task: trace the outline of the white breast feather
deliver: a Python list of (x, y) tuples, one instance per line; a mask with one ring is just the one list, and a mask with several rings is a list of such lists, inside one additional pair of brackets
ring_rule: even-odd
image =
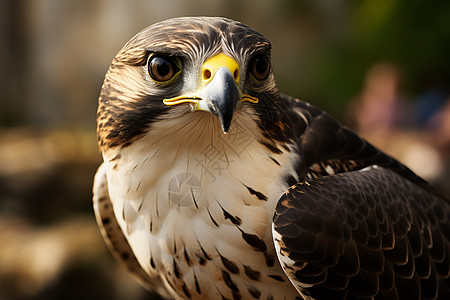
[[(111, 160), (119, 153), (112, 151), (104, 154), (111, 197), (117, 219), (142, 267), (151, 275), (166, 275), (173, 272), (173, 259), (179, 259), (179, 267), (183, 272), (183, 280), (192, 286), (195, 273), (198, 281), (203, 272), (217, 273), (217, 266), (220, 262), (218, 253), (238, 263), (253, 266), (265, 265), (262, 255), (244, 255), (249, 248), (235, 225), (224, 217), (223, 209), (233, 216), (238, 216), (241, 221), (239, 228), (245, 232), (262, 237), (272, 252), (271, 221), (275, 204), (288, 187), (282, 177), (286, 174), (295, 174), (292, 166), (298, 157), (293, 151), (275, 155), (257, 141), (260, 137), (255, 123), (249, 115), (241, 114), (238, 122), (232, 123), (237, 132), (224, 135), (220, 132), (220, 126), (215, 117), (206, 113), (192, 120), (190, 114), (157, 122), (148, 134), (120, 151), (121, 159)], [(213, 262), (204, 267), (197, 265), (189, 267), (180, 257), (184, 248), (193, 261), (200, 252), (200, 246), (213, 257)], [(228, 292), (224, 288), (215, 286), (211, 276), (202, 276), (200, 284), (203, 292), (208, 289), (218, 297), (217, 291)], [(180, 190), (183, 202), (179, 203), (180, 196), (173, 192), (179, 181), (185, 180), (183, 176), (191, 176), (199, 186), (183, 186)], [(264, 201), (249, 193), (245, 185), (266, 195), (268, 200)], [(266, 267), (268, 271), (283, 275), (280, 267), (276, 266), (273, 271)], [(151, 266), (151, 258), (157, 268), (157, 273)], [(269, 157), (276, 159), (281, 167), (274, 163)], [(221, 226), (215, 227), (211, 218)], [(200, 121), (207, 125), (198, 126)], [(196, 198), (194, 203), (192, 195)]]

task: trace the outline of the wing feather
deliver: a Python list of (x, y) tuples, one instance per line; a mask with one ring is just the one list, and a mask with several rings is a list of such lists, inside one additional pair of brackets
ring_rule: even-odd
[(436, 190), (431, 185), (395, 159), (377, 148), (351, 130), (343, 126), (327, 113), (311, 104), (283, 94), (280, 96), (283, 105), (279, 105), (284, 112), (283, 118), (290, 121), (293, 125), (294, 129), (290, 134), (296, 136), (296, 143), (302, 159), (302, 162), (298, 164), (298, 170), (299, 178), (311, 178), (320, 177), (332, 174), (362, 169), (374, 165), (378, 165), (392, 170), (409, 180), (440, 197), (445, 197)]
[(299, 183), (291, 188), (282, 196), (277, 205), (273, 221), (274, 238), (280, 262), (286, 274), (301, 293), (310, 295), (314, 299), (328, 299), (334, 292), (342, 299), (384, 297), (391, 299), (450, 299), (450, 240), (448, 234), (450, 227), (449, 219), (450, 205), (447, 201), (433, 194), (389, 169), (375, 166), (361, 170), (348, 172), (317, 178)]

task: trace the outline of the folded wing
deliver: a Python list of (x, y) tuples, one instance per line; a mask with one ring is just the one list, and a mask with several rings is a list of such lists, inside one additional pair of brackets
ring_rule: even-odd
[(302, 294), (309, 295), (314, 299), (450, 299), (450, 203), (389, 169), (374, 166), (359, 170), (321, 177), (298, 183), (292, 187), (282, 196), (277, 205), (273, 221), (273, 234), (279, 260), (285, 272), (291, 281)]

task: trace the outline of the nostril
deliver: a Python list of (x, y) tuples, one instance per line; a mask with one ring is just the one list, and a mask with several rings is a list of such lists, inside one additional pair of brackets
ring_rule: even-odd
[(209, 80), (211, 78), (211, 74), (212, 75), (210, 70), (207, 69), (203, 71), (203, 79), (205, 80)]
[(237, 81), (238, 79), (239, 73), (238, 69), (236, 69), (233, 74), (234, 80)]

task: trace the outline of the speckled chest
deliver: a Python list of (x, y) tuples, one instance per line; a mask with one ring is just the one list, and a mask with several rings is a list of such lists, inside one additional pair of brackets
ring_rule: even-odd
[(191, 299), (250, 299), (255, 298), (268, 299), (283, 295), (280, 299), (296, 294), (280, 268), (273, 249), (269, 226), (267, 226), (267, 217), (262, 216), (258, 226), (262, 232), (257, 234), (258, 229), (249, 225), (242, 215), (246, 215), (245, 208), (241, 209), (242, 213), (230, 212), (225, 208), (221, 207), (218, 213), (207, 210), (194, 217), (190, 216), (189, 221), (177, 213), (172, 216), (168, 216), (164, 222), (169, 223), (175, 219), (189, 229), (185, 230), (179, 227), (175, 230), (162, 226), (159, 233), (154, 236), (153, 242), (160, 242), (160, 235), (168, 231), (172, 232), (173, 236), (165, 239), (164, 245), (160, 248), (161, 252), (150, 259), (150, 265), (163, 279), (171, 291), (182, 298)]
[(179, 139), (175, 137), (167, 144), (160, 142), (156, 148), (144, 146), (153, 143), (143, 141), (124, 150), (118, 155), (104, 155), (107, 166), (108, 184), (116, 217), (138, 261), (144, 270), (152, 276), (159, 276), (176, 299), (294, 299), (298, 295), (285, 276), (277, 260), (272, 240), (271, 223), (274, 208), (279, 198), (288, 187), (284, 179), (287, 174), (294, 174), (293, 167), (297, 158), (293, 152), (274, 154), (257, 142), (257, 137), (245, 135), (229, 135), (227, 140), (213, 140), (197, 142), (183, 140), (184, 135), (178, 131)]

